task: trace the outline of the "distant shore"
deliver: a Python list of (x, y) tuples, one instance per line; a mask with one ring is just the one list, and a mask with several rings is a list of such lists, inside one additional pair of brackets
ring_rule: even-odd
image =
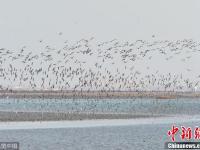
[(196, 92), (190, 92), (162, 91), (63, 91), (39, 90), (8, 90), (10, 91), (5, 90), (1, 90), (0, 93), (0, 98), (59, 98), (57, 99), (64, 98), (66, 99), (71, 98), (81, 98), (85, 99), (92, 98), (101, 98), (99, 99), (106, 98), (112, 98), (114, 99), (119, 98), (123, 99), (124, 98), (147, 98), (166, 99), (186, 98), (200, 98), (200, 91)]

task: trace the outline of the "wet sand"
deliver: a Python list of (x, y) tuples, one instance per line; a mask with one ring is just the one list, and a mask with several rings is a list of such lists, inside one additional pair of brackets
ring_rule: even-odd
[(162, 115), (142, 114), (138, 114), (120, 113), (80, 113), (67, 113), (49, 112), (9, 112), (0, 112), (0, 122), (21, 121), (51, 121), (70, 120), (84, 120), (103, 119), (125, 119), (142, 118), (159, 117)]
[(136, 97), (143, 98), (149, 98), (166, 99), (185, 98), (199, 98), (200, 96), (200, 91), (196, 92), (192, 91), (181, 92), (175, 91), (59, 91), (53, 90), (55, 91), (47, 90), (34, 90), (36, 91), (30, 90), (11, 90), (7, 91), (4, 90), (0, 91), (0, 98), (60, 98), (58, 99), (65, 98), (111, 98), (115, 99), (116, 98), (122, 98), (120, 99), (127, 98), (132, 98)]

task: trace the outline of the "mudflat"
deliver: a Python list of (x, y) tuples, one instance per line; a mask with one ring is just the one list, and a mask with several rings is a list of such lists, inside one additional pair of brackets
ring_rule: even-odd
[(183, 98), (200, 98), (200, 92), (188, 91), (184, 92), (174, 91), (63, 91), (57, 90), (59, 91), (53, 90), (3, 90), (1, 91), (0, 92), (0, 98), (131, 98), (135, 97), (146, 98), (168, 99)]

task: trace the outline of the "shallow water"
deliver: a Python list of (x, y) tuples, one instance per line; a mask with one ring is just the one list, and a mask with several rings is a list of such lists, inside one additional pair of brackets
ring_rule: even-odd
[(109, 113), (121, 113), (144, 114), (162, 114), (166, 115), (181, 114), (199, 114), (200, 110), (200, 99), (189, 99), (185, 98), (177, 99), (168, 99), (170, 100), (162, 99), (150, 99), (142, 98), (144, 99), (139, 98), (131, 99), (11, 99), (0, 99), (0, 111), (13, 111), (13, 112), (17, 111), (26, 112), (26, 111), (33, 112), (42, 112), (40, 111), (47, 112), (86, 112)]
[[(103, 99), (94, 100), (96, 99), (31, 99), (0, 99), (0, 111), (30, 111), (65, 112), (83, 112), (94, 111), (92, 112), (131, 113), (136, 114), (141, 113), (150, 114), (162, 114), (173, 115), (178, 118), (166, 123), (165, 119), (159, 123), (156, 123), (156, 119), (152, 118), (147, 118), (147, 124), (139, 122), (140, 119), (135, 119), (133, 124), (115, 126), (116, 124), (105, 126), (84, 127), (78, 128), (72, 126), (69, 128), (62, 124), (62, 128), (36, 129), (29, 128), (27, 127), (16, 130), (15, 128), (11, 130), (6, 129), (0, 130), (0, 141), (4, 141), (9, 142), (16, 141), (20, 143), (20, 150), (52, 150), (56, 149), (63, 150), (105, 150), (145, 150), (164, 149), (164, 142), (170, 142), (170, 138), (167, 136), (167, 132), (173, 124), (181, 126), (192, 127), (200, 125), (200, 121), (194, 117), (194, 120), (184, 118), (188, 123), (178, 121), (182, 119), (184, 114), (190, 116), (199, 115), (200, 109), (200, 99), (172, 99), (168, 100), (164, 99)], [(178, 116), (182, 114), (182, 117)]]
[[(171, 138), (167, 136), (167, 131), (171, 129), (172, 124), (147, 124), (145, 125), (122, 126), (112, 127), (104, 127), (82, 128), (43, 129), (33, 130), (34, 129), (26, 130), (8, 130), (0, 131), (0, 141), (18, 141), (20, 144), (20, 150), (53, 150), (57, 149), (62, 150), (142, 150), (153, 150), (157, 149), (160, 150), (164, 149), (164, 142), (171, 142)], [(199, 122), (195, 122), (191, 123), (181, 123), (175, 125), (179, 127), (183, 125), (187, 127), (195, 127), (195, 125), (199, 125)], [(177, 134), (176, 141), (180, 141), (180, 138)]]

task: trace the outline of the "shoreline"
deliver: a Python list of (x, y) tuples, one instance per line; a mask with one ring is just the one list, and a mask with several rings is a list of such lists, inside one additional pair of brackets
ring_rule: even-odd
[(44, 90), (8, 90), (10, 91), (5, 90), (1, 90), (0, 93), (0, 99), (3, 98), (51, 98), (66, 99), (73, 98), (77, 99), (79, 98), (86, 99), (95, 98), (99, 99), (108, 98), (115, 99), (119, 98), (123, 99), (128, 98), (147, 98), (166, 99), (187, 98), (200, 98), (200, 91), (196, 92), (190, 91), (192, 92), (186, 91), (188, 92), (172, 91), (62, 91), (56, 90), (58, 91)]

